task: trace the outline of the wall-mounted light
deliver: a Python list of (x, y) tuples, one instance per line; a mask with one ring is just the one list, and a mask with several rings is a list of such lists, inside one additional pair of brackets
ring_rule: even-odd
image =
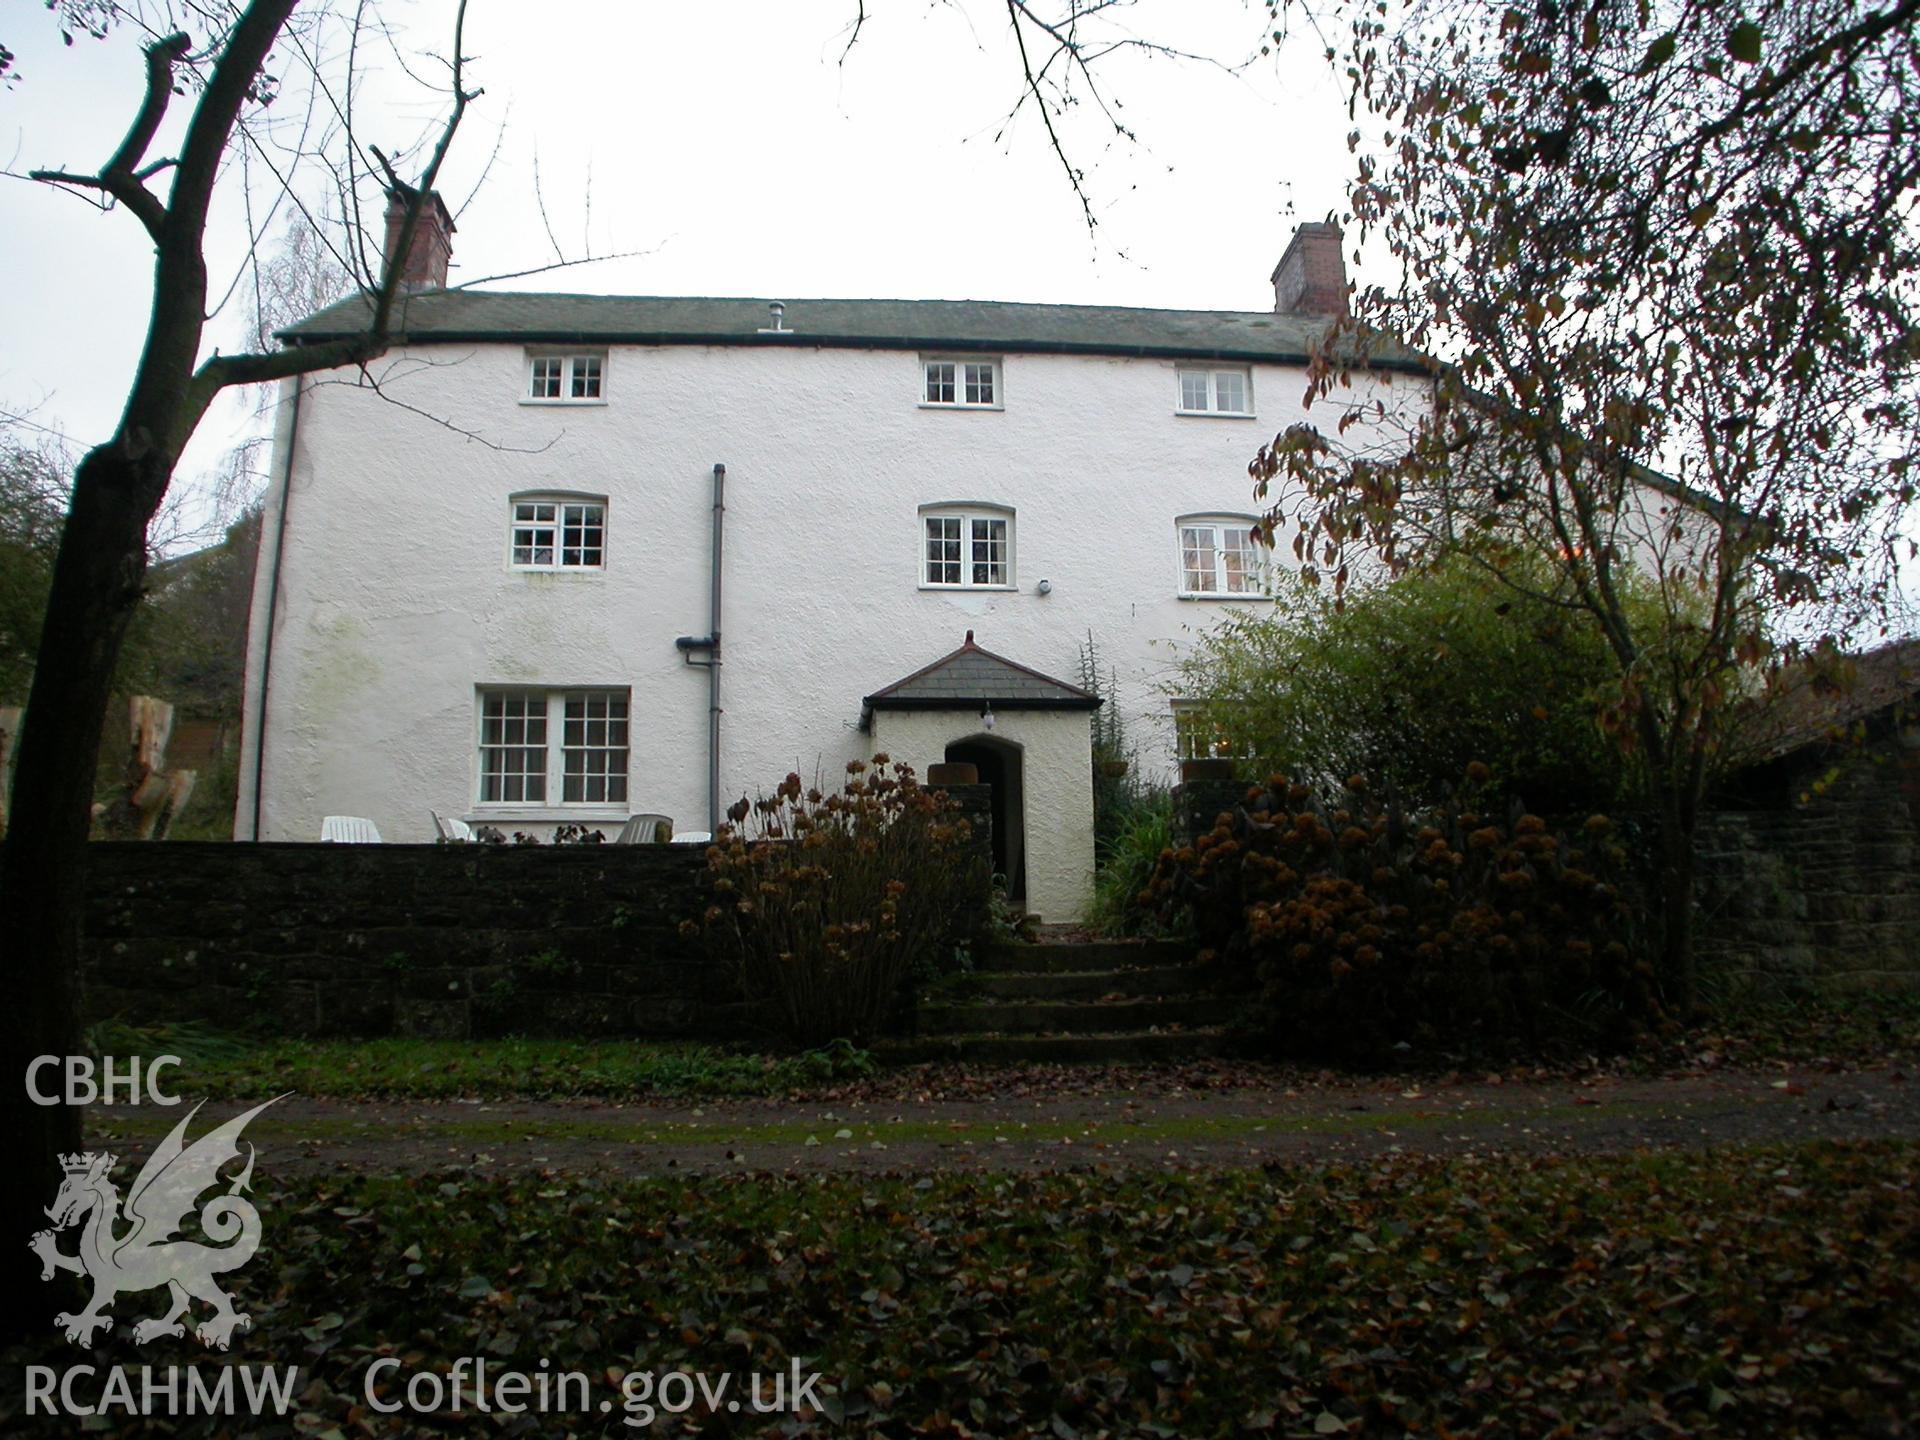
[(1037, 583), (1036, 590), (1038, 595), (1043, 596), (1050, 595), (1053, 589), (1052, 582), (1048, 579), (1042, 579)]
[(987, 702), (980, 713), (980, 720), (984, 729), (991, 731), (995, 728), (996, 718), (989, 702)]

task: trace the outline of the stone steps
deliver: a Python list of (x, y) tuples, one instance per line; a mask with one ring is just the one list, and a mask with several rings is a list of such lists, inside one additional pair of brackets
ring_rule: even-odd
[(882, 1044), (875, 1054), (897, 1064), (944, 1060), (991, 1063), (1156, 1063), (1222, 1054), (1233, 1046), (1228, 1026), (1242, 1002), (1212, 993), (1213, 975), (1194, 964), (1189, 942), (1090, 939), (1077, 932), (1043, 930), (1035, 942), (997, 946), (984, 955), (979, 971), (955, 982), (965, 992), (922, 998), (916, 1037)]
[(1055, 941), (997, 946), (987, 951), (978, 970), (980, 974), (1114, 971), (1145, 968), (1162, 968), (1189, 964), (1193, 958), (1192, 946), (1182, 941), (1096, 940), (1067, 942)]
[(983, 997), (997, 1001), (1036, 1000), (1098, 1000), (1122, 996), (1136, 998), (1189, 995), (1206, 991), (1208, 976), (1195, 965), (1174, 965), (1133, 969), (1055, 970), (980, 972), (975, 976)]
[(1141, 998), (1112, 1001), (990, 1001), (949, 1004), (923, 1004), (919, 1010), (920, 1033), (924, 1036), (963, 1034), (1094, 1034), (1222, 1025), (1232, 1018), (1234, 1003), (1211, 996), (1192, 998)]

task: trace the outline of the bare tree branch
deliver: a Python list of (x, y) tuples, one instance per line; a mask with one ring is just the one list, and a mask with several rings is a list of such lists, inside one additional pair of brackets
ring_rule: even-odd
[(391, 341), (394, 304), (400, 291), (405, 264), (426, 203), (441, 203), (435, 194), (439, 171), (469, 103), (483, 92), (465, 89), (463, 43), (466, 2), (462, 0), (456, 15), (450, 86), (452, 104), (417, 186), (402, 181), (389, 158), (376, 147), (368, 146), (385, 172), (392, 192), (407, 199), (405, 216), (384, 263), (382, 280), (372, 299), (372, 314), (366, 330), (356, 336), (273, 352), (212, 357), (194, 375), (192, 394), (196, 421), (218, 391), (231, 385), (260, 383), (346, 365), (361, 365), (384, 351)]
[[(367, 367), (360, 366), (355, 379), (324, 379), (315, 381), (310, 388), (317, 389), (327, 385), (374, 392), (382, 402), (423, 419), (438, 427), (498, 453), (539, 454), (546, 452), (566, 436), (563, 429), (538, 446), (517, 446), (490, 439), (477, 431), (459, 425), (444, 416), (397, 398), (384, 388), (390, 380), (404, 378), (418, 370), (375, 377)], [(417, 368), (431, 369), (458, 362), (436, 362), (416, 361)]]
[(175, 33), (152, 42), (146, 49), (146, 85), (141, 106), (120, 145), (96, 174), (88, 175), (49, 169), (31, 171), (29, 178), (58, 185), (100, 190), (133, 213), (157, 242), (162, 239), (170, 208), (144, 187), (144, 180), (178, 162), (167, 160), (137, 170), (166, 112), (173, 93), (174, 68), (186, 55), (191, 43), (185, 33)]
[[(1089, 197), (1084, 187), (1082, 174), (1069, 160), (1054, 124), (1050, 108), (1040, 86), (1040, 75), (1034, 70), (1027, 48), (1022, 23), (1022, 15), (1032, 18), (1022, 0), (1006, 0), (1006, 7), (1019, 51), (1025, 88), (1039, 110), (1052, 148), (1081, 207), (1088, 230), (1092, 231), (1098, 226)], [(1015, 114), (1020, 106), (1016, 103)]]
[(865, 0), (856, 0), (856, 14), (850, 26), (847, 40), (836, 64), (843, 66), (859, 39), (867, 19)]
[(172, 91), (174, 64), (186, 54), (190, 44), (189, 37), (183, 33), (176, 33), (150, 45), (146, 50), (147, 73), (143, 102), (121, 144), (103, 168), (102, 173), (133, 173), (142, 162), (168, 107)]
[(588, 265), (649, 256), (658, 253), (658, 246), (644, 249), (610, 253), (606, 255), (577, 257), (515, 271), (495, 273), (464, 281), (447, 289), (461, 291), (484, 285)]

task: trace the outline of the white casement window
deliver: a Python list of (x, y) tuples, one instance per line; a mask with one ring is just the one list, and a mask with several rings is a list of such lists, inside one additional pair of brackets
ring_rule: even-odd
[(530, 353), (528, 357), (528, 383), (526, 397), (530, 402), (556, 404), (595, 404), (604, 402), (605, 355), (586, 351), (582, 353)]
[(628, 795), (629, 745), (629, 693), (626, 689), (553, 691), (502, 689), (480, 691), (479, 720), (479, 803), (483, 805), (534, 806), (625, 806)]
[(999, 364), (997, 360), (960, 357), (923, 357), (922, 404), (930, 407), (988, 409), (1001, 407)]
[(1202, 759), (1254, 759), (1250, 745), (1235, 739), (1227, 729), (1210, 720), (1206, 708), (1200, 701), (1174, 700), (1172, 704), (1176, 754), (1179, 760)]
[(1178, 412), (1184, 414), (1213, 414), (1244, 417), (1252, 415), (1250, 373), (1245, 369), (1214, 369), (1182, 368), (1177, 371), (1179, 390)]
[(555, 495), (515, 495), (510, 502), (509, 563), (513, 569), (540, 570), (602, 569), (605, 565), (607, 503), (603, 497)]
[(1265, 554), (1251, 536), (1255, 521), (1249, 516), (1182, 516), (1176, 523), (1181, 572), (1180, 595), (1191, 598), (1251, 597), (1265, 594)]
[(1013, 511), (979, 506), (963, 508), (942, 505), (922, 507), (920, 514), (922, 533), (921, 585), (932, 588), (1011, 588), (1013, 584)]

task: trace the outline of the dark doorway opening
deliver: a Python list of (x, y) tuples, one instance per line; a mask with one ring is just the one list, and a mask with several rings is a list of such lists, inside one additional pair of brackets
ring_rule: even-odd
[(992, 861), (995, 873), (1006, 877), (1008, 899), (1025, 901), (1023, 777), (1020, 746), (983, 735), (948, 744), (944, 757), (947, 762), (975, 765), (981, 783), (990, 787), (990, 801)]

